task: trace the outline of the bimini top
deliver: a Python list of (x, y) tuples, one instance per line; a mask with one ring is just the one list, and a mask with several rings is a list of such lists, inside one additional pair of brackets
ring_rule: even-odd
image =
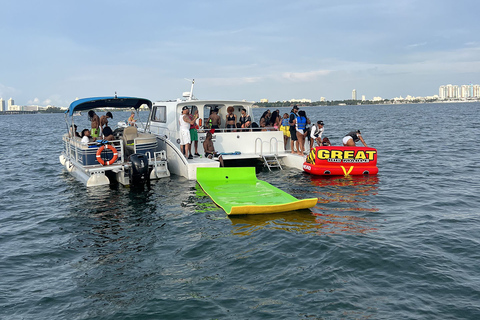
[(144, 104), (146, 104), (150, 110), (152, 106), (152, 101), (147, 99), (132, 97), (95, 97), (93, 98), (85, 98), (76, 100), (70, 104), (69, 109), (64, 113), (68, 113), (71, 117), (74, 113), (74, 112), (94, 109), (97, 108), (133, 108), (137, 109)]

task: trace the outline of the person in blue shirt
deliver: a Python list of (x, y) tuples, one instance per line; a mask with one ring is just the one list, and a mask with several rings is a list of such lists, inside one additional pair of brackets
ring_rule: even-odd
[(300, 110), (296, 119), (296, 134), (298, 142), (299, 149), (297, 149), (297, 153), (302, 156), (304, 155), (305, 147), (305, 135), (307, 123), (307, 119), (305, 111), (301, 110)]

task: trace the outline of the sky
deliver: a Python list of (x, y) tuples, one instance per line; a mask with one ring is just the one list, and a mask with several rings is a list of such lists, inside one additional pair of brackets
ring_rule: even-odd
[(480, 84), (480, 27), (479, 18), (480, 0), (396, 0), (333, 0), (253, 0), (198, 0), (192, 1), (134, 0), (43, 0), (0, 0), (0, 97), (6, 100), (12, 97), (17, 105), (52, 105), (65, 108), (76, 98), (114, 95), (143, 97), (153, 101), (177, 99), (191, 87), (188, 79), (195, 79), (194, 97), (201, 99), (261, 100), (280, 101), (293, 99), (342, 100), (351, 98), (355, 88), (359, 99), (364, 94), (366, 99), (437, 95), (440, 85)]

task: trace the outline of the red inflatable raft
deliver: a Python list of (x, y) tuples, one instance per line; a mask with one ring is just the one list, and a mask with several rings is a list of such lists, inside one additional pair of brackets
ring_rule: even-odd
[(377, 162), (377, 149), (366, 147), (321, 146), (311, 149), (310, 153), (303, 165), (304, 171), (314, 175), (353, 175), (376, 174), (378, 173)]

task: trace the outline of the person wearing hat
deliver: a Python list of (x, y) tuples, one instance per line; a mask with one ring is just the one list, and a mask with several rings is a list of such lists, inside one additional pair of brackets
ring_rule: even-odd
[(290, 113), (289, 120), (289, 126), (291, 142), (290, 141), (291, 149), (291, 153), (297, 153), (295, 152), (295, 148), (296, 146), (296, 150), (300, 150), (299, 147), (298, 140), (296, 132), (296, 119), (298, 115), (298, 113), (297, 115), (299, 109), (297, 105), (294, 105)]
[(352, 131), (347, 134), (343, 139), (343, 145), (346, 146), (356, 146), (355, 142), (361, 141), (365, 147), (368, 147), (363, 138), (361, 135), (360, 129), (356, 131)]
[(322, 135), (324, 131), (324, 125), (323, 121), (319, 120), (321, 121), (317, 121), (317, 123), (312, 126), (310, 133), (310, 150), (313, 146), (314, 140), (318, 146), (321, 146), (322, 144)]
[(195, 123), (197, 114), (192, 120), (189, 116), (189, 109), (187, 105), (182, 108), (182, 114), (179, 119), (180, 129), (180, 148), (182, 152), (187, 159), (193, 159), (193, 157), (190, 153), (191, 136), (190, 135), (190, 126)]

